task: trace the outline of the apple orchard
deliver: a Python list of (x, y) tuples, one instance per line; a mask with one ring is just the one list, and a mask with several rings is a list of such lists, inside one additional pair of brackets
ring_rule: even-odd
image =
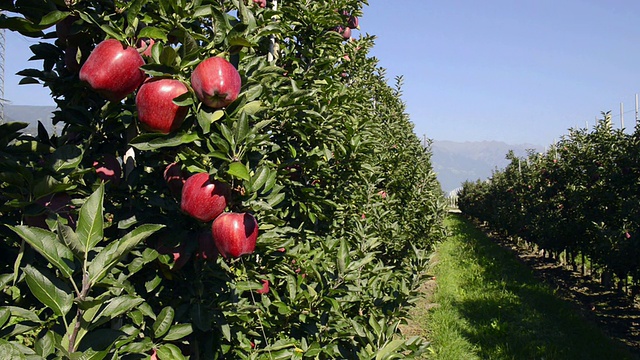
[(366, 1), (349, 0), (331, 1), (201, 0), (197, 1), (21, 0), (1, 3), (0, 27), (41, 41), (31, 47), (34, 59), (20, 73), (23, 84), (46, 86), (57, 106), (53, 119), (61, 133), (49, 133), (41, 124), (36, 135), (25, 134), (23, 122), (0, 123), (0, 288), (0, 352), (16, 359), (168, 359), (409, 358), (427, 351), (424, 339), (406, 336), (399, 330), (416, 296), (431, 245), (443, 235), (444, 201), (430, 162), (430, 153), (415, 135), (401, 98), (401, 78), (391, 87), (376, 59), (367, 55), (375, 40), (363, 31), (355, 37)]

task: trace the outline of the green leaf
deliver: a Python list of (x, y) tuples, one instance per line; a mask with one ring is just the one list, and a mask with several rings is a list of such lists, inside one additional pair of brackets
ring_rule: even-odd
[(157, 356), (159, 360), (180, 360), (185, 359), (184, 355), (182, 354), (180, 350), (176, 345), (170, 344), (163, 344), (157, 351)]
[(342, 238), (341, 240), (340, 238), (340, 246), (337, 255), (337, 262), (339, 273), (342, 274), (345, 272), (346, 266), (348, 264), (349, 256), (349, 252), (346, 239)]
[(55, 352), (55, 336), (53, 331), (47, 331), (47, 333), (36, 341), (35, 347), (34, 347), (37, 354), (44, 358), (48, 358), (48, 357)]
[(117, 297), (110, 300), (108, 304), (104, 308), (97, 316), (95, 320), (90, 324), (90, 330), (94, 329), (105, 323), (122, 315), (130, 311), (145, 301), (143, 298), (127, 295), (123, 296)]
[(167, 32), (164, 30), (160, 28), (149, 26), (147, 26), (140, 31), (138, 37), (141, 38), (147, 38), (165, 41), (167, 41)]
[(173, 320), (175, 315), (175, 311), (172, 307), (168, 306), (163, 308), (155, 321), (152, 326), (155, 339), (160, 338), (168, 332), (173, 322)]
[(57, 23), (67, 17), (70, 13), (57, 10), (55, 10), (42, 17), (39, 24), (41, 26), (48, 27), (53, 25)]
[(83, 152), (81, 148), (77, 146), (69, 145), (65, 145), (56, 149), (52, 155), (49, 161), (51, 164), (51, 168), (56, 172), (63, 172), (63, 170), (76, 170), (82, 160), (83, 156)]
[(2, 354), (3, 358), (7, 359), (18, 360), (26, 360), (25, 355), (16, 346), (4, 339), (0, 339), (0, 354)]
[(250, 181), (251, 178), (249, 173), (245, 165), (239, 162), (232, 162), (229, 166), (227, 173), (235, 177), (243, 180)]
[(178, 324), (173, 326), (172, 326), (166, 336), (164, 336), (163, 341), (174, 341), (179, 340), (189, 335), (193, 332), (192, 324)]
[(158, 134), (146, 134), (140, 135), (130, 141), (130, 145), (137, 149), (144, 151), (148, 151), (168, 147), (175, 147), (193, 142), (199, 139), (199, 134), (195, 133), (177, 133), (174, 135), (163, 136)]
[(251, 178), (251, 191), (255, 191), (259, 190), (262, 186), (264, 186), (269, 176), (269, 168), (266, 166), (262, 166), (257, 169), (255, 174)]
[(55, 233), (38, 228), (26, 226), (14, 226), (6, 225), (24, 240), (35, 250), (43, 256), (60, 271), (66, 278), (70, 278), (75, 268), (73, 254), (70, 249), (63, 244), (57, 241)]
[(154, 233), (164, 227), (164, 225), (150, 224), (144, 224), (127, 234), (119, 240), (112, 242), (99, 252), (89, 265), (88, 269), (91, 285), (102, 280), (102, 279), (120, 259), (128, 253), (141, 242)]
[(67, 246), (79, 259), (84, 260), (86, 255), (85, 249), (83, 243), (79, 239), (77, 235), (70, 226), (64, 225), (58, 218), (57, 225), (57, 232), (59, 241)]
[(46, 306), (53, 310), (56, 315), (65, 316), (70, 310), (73, 304), (73, 292), (61, 282), (51, 275), (46, 275), (30, 265), (26, 265), (23, 270), (26, 276), (26, 282), (32, 294)]
[(0, 328), (1, 328), (6, 324), (9, 319), (11, 314), (9, 310), (6, 308), (0, 308)]
[(77, 227), (77, 234), (79, 241), (82, 245), (85, 253), (90, 252), (103, 238), (103, 228), (104, 224), (103, 209), (104, 186), (102, 182), (97, 190), (91, 195), (89, 197), (83, 205), (80, 211)]
[(207, 108), (202, 107), (198, 112), (197, 115), (198, 122), (204, 133), (207, 134), (210, 132), (210, 125), (224, 117), (225, 112), (222, 110), (216, 110), (212, 112)]
[(382, 360), (387, 359), (394, 353), (403, 345), (404, 341), (405, 340), (397, 339), (390, 342), (383, 346), (383, 348), (378, 350), (378, 352), (376, 355), (376, 360)]

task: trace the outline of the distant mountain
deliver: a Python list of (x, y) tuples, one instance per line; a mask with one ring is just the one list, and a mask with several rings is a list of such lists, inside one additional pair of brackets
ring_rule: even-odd
[(30, 123), (29, 127), (25, 131), (26, 133), (35, 134), (37, 133), (37, 127), (38, 121), (41, 121), (50, 134), (54, 131), (54, 127), (51, 121), (55, 107), (51, 106), (41, 106), (15, 105), (5, 104), (5, 117), (7, 122), (21, 122)]
[(464, 181), (468, 180), (472, 181), (489, 178), (494, 170), (506, 167), (509, 162), (506, 158), (507, 153), (512, 149), (517, 156), (525, 156), (528, 150), (540, 151), (542, 147), (531, 144), (521, 144), (513, 145), (502, 142), (494, 141), (466, 142), (442, 141), (434, 140), (431, 147), (432, 151), (432, 163), (443, 190), (447, 193), (461, 186)]

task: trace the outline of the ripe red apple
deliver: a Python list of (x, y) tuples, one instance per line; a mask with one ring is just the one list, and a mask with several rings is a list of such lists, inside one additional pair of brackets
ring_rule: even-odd
[(140, 122), (145, 125), (148, 129), (166, 134), (179, 128), (188, 113), (188, 107), (184, 106), (179, 106), (173, 103), (173, 99), (188, 92), (187, 86), (178, 80), (172, 79), (152, 79), (144, 82), (138, 91), (136, 98), (136, 105)]
[(254, 251), (258, 235), (258, 225), (256, 220), (250, 213), (223, 213), (212, 222), (212, 236), (215, 244), (219, 252), (224, 258), (231, 257), (237, 258), (245, 254), (249, 254)]
[(183, 186), (188, 176), (186, 172), (181, 170), (180, 164), (176, 163), (172, 163), (167, 165), (164, 171), (163, 176), (172, 195), (177, 198), (181, 196)]
[(194, 70), (191, 76), (191, 85), (198, 99), (211, 108), (221, 108), (227, 106), (237, 99), (241, 86), (241, 78), (235, 67), (228, 61), (220, 57), (211, 57), (201, 62)]
[(225, 210), (230, 193), (230, 189), (227, 184), (219, 181), (210, 179), (209, 173), (199, 173), (189, 177), (185, 182), (182, 190), (181, 209), (189, 215), (203, 222), (207, 222), (213, 220)]
[(117, 158), (113, 155), (107, 154), (99, 161), (94, 161), (93, 166), (95, 170), (98, 177), (105, 182), (110, 181), (115, 185), (119, 184), (122, 174), (122, 169), (120, 163)]
[(262, 284), (263, 284), (262, 288), (255, 291), (258, 294), (265, 294), (269, 293), (270, 289), (270, 287), (269, 289), (270, 284), (269, 280), (261, 280)]
[(124, 45), (117, 40), (113, 39), (107, 39), (98, 44), (89, 56), (80, 70), (79, 77), (81, 81), (87, 82), (92, 89), (111, 101), (119, 101), (135, 91), (144, 81), (145, 74), (139, 67), (145, 64), (144, 60), (135, 48)]

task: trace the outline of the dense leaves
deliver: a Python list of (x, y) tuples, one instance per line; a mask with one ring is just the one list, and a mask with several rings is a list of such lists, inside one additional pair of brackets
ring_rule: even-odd
[(637, 206), (639, 199), (638, 185), (640, 177), (640, 128), (631, 134), (612, 128), (610, 114), (606, 113), (592, 131), (585, 129), (573, 129), (544, 153), (531, 152), (527, 158), (518, 158), (508, 154), (511, 163), (503, 170), (495, 172), (490, 181), (464, 184), (459, 200), (459, 207), (466, 213), (483, 220), (511, 235), (527, 239), (553, 255), (566, 251), (570, 262), (575, 266), (581, 254), (589, 258), (605, 279), (607, 273), (615, 275), (624, 284), (630, 276), (636, 283), (640, 277), (639, 215)]
[[(54, 120), (63, 130), (51, 135), (42, 126), (37, 135), (24, 134), (20, 124), (0, 124), (0, 185), (1, 261), (0, 345), (9, 352), (49, 357), (142, 358), (154, 354), (158, 359), (201, 358), (404, 358), (420, 353), (426, 347), (422, 339), (404, 339), (397, 329), (414, 299), (429, 246), (441, 236), (444, 202), (430, 162), (430, 153), (416, 137), (401, 100), (401, 79), (389, 87), (383, 71), (367, 53), (373, 45), (372, 35), (349, 40), (331, 29), (360, 14), (365, 1), (351, 0), (319, 2), (291, 1), (268, 3), (266, 7), (250, 1), (72, 1), (30, 0), (3, 4), (0, 26), (37, 38), (54, 40), (33, 45), (34, 60), (42, 60), (43, 69), (23, 70), (24, 83), (38, 83), (48, 87), (57, 105)], [(108, 101), (78, 80), (78, 70), (98, 42), (111, 37), (144, 51), (146, 76), (178, 79), (188, 85), (193, 68), (210, 56), (223, 56), (237, 68), (243, 82), (239, 98), (223, 109), (211, 109), (200, 103), (192, 92), (172, 100), (190, 111), (181, 126), (169, 134), (150, 133), (138, 123), (134, 92), (120, 102)], [(233, 189), (226, 211), (253, 213), (260, 227), (255, 252), (236, 259), (218, 257), (211, 235), (211, 223), (204, 223), (180, 211), (182, 180), (201, 171)], [(118, 164), (93, 165), (114, 156)]]

